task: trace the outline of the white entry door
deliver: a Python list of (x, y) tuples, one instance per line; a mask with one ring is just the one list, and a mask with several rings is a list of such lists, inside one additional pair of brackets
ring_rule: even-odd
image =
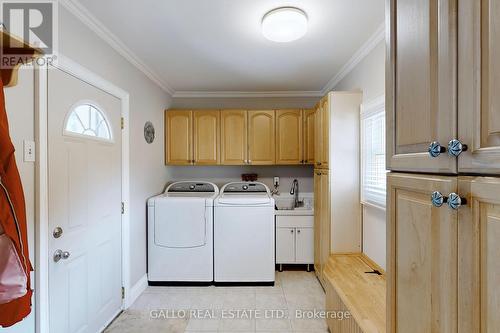
[(48, 156), (49, 178), (49, 291), (50, 333), (94, 333), (99, 331), (120, 311), (122, 303), (121, 290), (122, 285), (121, 266), (121, 105), (120, 100), (81, 80), (60, 70), (52, 68), (48, 70)]

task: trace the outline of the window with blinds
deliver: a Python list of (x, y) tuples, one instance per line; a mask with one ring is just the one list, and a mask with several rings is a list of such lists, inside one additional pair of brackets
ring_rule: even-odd
[(386, 206), (386, 177), (385, 154), (385, 109), (384, 98), (380, 97), (375, 102), (364, 105), (361, 115), (361, 131), (362, 138), (361, 142), (362, 160), (362, 187), (361, 191), (362, 197), (362, 202), (384, 207)]

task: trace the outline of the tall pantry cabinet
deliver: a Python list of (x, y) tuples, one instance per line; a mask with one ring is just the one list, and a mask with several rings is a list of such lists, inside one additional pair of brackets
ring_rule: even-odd
[(386, 100), (387, 124), (387, 167), (392, 171), (388, 176), (388, 224), (387, 228), (388, 258), (388, 332), (500, 332), (500, 259), (500, 111), (500, 36), (500, 2), (492, 0), (421, 0), (388, 0)]
[(317, 104), (314, 121), (315, 127), (315, 144), (314, 195), (315, 199), (314, 220), (315, 258), (314, 262), (316, 274), (323, 285), (325, 281), (323, 270), (331, 253), (357, 253), (361, 251), (361, 223), (359, 199), (359, 139), (359, 115), (361, 100), (361, 92), (330, 92)]

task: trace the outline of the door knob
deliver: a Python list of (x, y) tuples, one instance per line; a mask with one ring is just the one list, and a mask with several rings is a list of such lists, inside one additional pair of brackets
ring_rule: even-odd
[(448, 206), (452, 209), (456, 210), (461, 206), (466, 204), (466, 200), (465, 198), (461, 198), (458, 194), (454, 193), (450, 193), (447, 202)]
[(463, 151), (467, 151), (468, 148), (467, 145), (462, 144), (461, 141), (457, 140), (458, 139), (454, 139), (450, 141), (448, 145), (448, 154), (451, 156), (458, 157)]
[(440, 207), (446, 202), (448, 198), (443, 196), (439, 191), (432, 192), (431, 199), (433, 206), (438, 207)]
[(53, 237), (57, 239), (58, 238), (60, 238), (63, 233), (63, 229), (61, 227), (57, 226), (53, 231)]
[(440, 143), (436, 141), (435, 141), (431, 143), (428, 148), (429, 155), (433, 158), (437, 157), (442, 153), (446, 152), (446, 148), (440, 145)]
[(70, 253), (67, 251), (63, 251), (59, 249), (60, 250), (56, 250), (53, 256), (53, 258), (54, 262), (58, 262), (62, 259), (65, 260), (69, 258), (70, 257)]

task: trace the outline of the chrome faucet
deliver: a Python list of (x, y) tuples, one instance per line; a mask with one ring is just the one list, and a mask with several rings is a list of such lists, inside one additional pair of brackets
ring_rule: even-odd
[(297, 179), (294, 179), (292, 185), (290, 192), (291, 195), (294, 195), (294, 206), (295, 208), (299, 207), (299, 184)]

